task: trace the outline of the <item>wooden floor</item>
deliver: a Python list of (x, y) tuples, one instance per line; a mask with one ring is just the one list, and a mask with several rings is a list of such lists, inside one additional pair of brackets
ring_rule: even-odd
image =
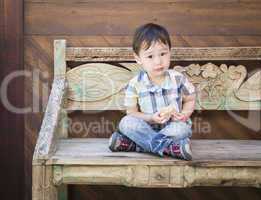
[(151, 154), (138, 153), (132, 152), (111, 152), (108, 148), (108, 139), (88, 138), (90, 139), (63, 139), (59, 141), (56, 153), (53, 156), (47, 163), (48, 164), (92, 165), (169, 165), (178, 165), (201, 166), (261, 166), (261, 140), (192, 140), (193, 161), (188, 161), (180, 160), (167, 157), (162, 158)]

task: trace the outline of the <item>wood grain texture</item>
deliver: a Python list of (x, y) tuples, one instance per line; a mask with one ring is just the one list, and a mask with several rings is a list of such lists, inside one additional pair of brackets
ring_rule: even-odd
[[(239, 64), (238, 66), (222, 64), (218, 66), (212, 63), (208, 63), (203, 65), (195, 64), (191, 64), (188, 66), (174, 66), (174, 69), (185, 75), (194, 85), (196, 89), (197, 100), (196, 107), (197, 110), (261, 110), (261, 90), (260, 86), (261, 80), (260, 70), (253, 74), (250, 78), (246, 79), (248, 73), (245, 66)], [(90, 63), (88, 64), (81, 65), (67, 72), (66, 77), (68, 81), (68, 99), (66, 107), (67, 111), (80, 110), (122, 110), (126, 109), (123, 104), (124, 100), (124, 88), (130, 79), (136, 75), (140, 69), (140, 66), (134, 63), (122, 63), (121, 65), (127, 68), (126, 69), (112, 65), (100, 63)], [(211, 51), (213, 49), (205, 49), (211, 54), (216, 54)], [(96, 54), (93, 54), (96, 60)], [(226, 51), (225, 47), (222, 51)], [(122, 55), (116, 53), (114, 55)], [(253, 49), (249, 48), (250, 52)], [(109, 59), (111, 54), (110, 53), (108, 57)], [(98, 52), (98, 50), (92, 49)]]
[[(260, 11), (261, 5), (258, 3), (242, 3), (238, 2), (232, 3), (207, 3), (189, 2), (185, 3), (181, 2), (177, 3), (153, 3), (147, 4), (143, 2), (135, 3), (120, 3), (105, 2), (101, 3), (97, 2), (89, 2), (85, 3), (57, 3), (53, 4), (45, 3), (26, 3), (25, 6), (26, 11), (25, 16), (25, 35), (97, 35), (101, 34), (110, 35), (132, 35), (136, 27), (147, 22), (156, 22), (166, 26), (171, 34), (186, 35), (261, 35), (260, 20), (261, 16)], [(126, 26), (126, 21), (129, 24)]]
[[(25, 49), (32, 49), (34, 54), (39, 53), (38, 57), (41, 58), (48, 55), (49, 60), (53, 60), (53, 41), (59, 39), (66, 39), (68, 47), (130, 47), (132, 42), (132, 35), (111, 35), (102, 34), (98, 35), (90, 35), (86, 36), (70, 35), (25, 35)], [(232, 35), (228, 36), (218, 35), (207, 35), (203, 36), (197, 35), (179, 35), (171, 34), (170, 37), (173, 47), (232, 47), (230, 46), (237, 47), (250, 46), (254, 47), (257, 46), (261, 46), (261, 36), (243, 35)]]
[(237, 97), (241, 100), (248, 101), (256, 101), (261, 100), (261, 70), (259, 71), (258, 71), (250, 77), (249, 78), (245, 83), (241, 85), (240, 90), (239, 90), (235, 93), (236, 97)]
[(202, 66), (198, 64), (192, 64), (188, 66), (184, 67), (178, 66), (174, 66), (174, 69), (182, 73), (195, 85), (197, 93), (197, 109), (210, 109), (241, 110), (261, 110), (261, 85), (260, 87), (261, 79), (260, 70), (258, 71), (246, 80), (246, 78), (248, 73), (246, 67), (242, 65), (235, 66), (233, 65), (227, 66), (226, 64), (222, 64), (219, 66), (215, 65), (212, 63), (208, 63)]
[(66, 63), (65, 59), (66, 49), (66, 41), (64, 40), (55, 40), (54, 43), (54, 77), (57, 78), (65, 77), (66, 69)]
[[(148, 13), (152, 7), (145, 9), (127, 9), (129, 6), (127, 2), (137, 3), (138, 4), (142, 3), (153, 2), (154, 0), (143, 1), (129, 0), (123, 2), (113, 0), (102, 0), (98, 1), (88, 0), (25, 0), (25, 14), (30, 23), (25, 23), (26, 30), (29, 25), (31, 30), (40, 30), (42, 33), (35, 35), (28, 33), (25, 37), (25, 69), (30, 70), (39, 69), (41, 74), (40, 85), (40, 89), (46, 87), (44, 83), (48, 83), (50, 89), (53, 76), (53, 39), (66, 39), (69, 46), (96, 47), (122, 47), (131, 46), (132, 33), (137, 26), (145, 22), (157, 20), (160, 24), (168, 25), (167, 28), (172, 27), (173, 32), (171, 38), (174, 47), (209, 47), (213, 46), (217, 47), (232, 46), (261, 46), (261, 38), (260, 34), (256, 35), (256, 29), (258, 29), (260, 20), (258, 20), (259, 15), (254, 19), (255, 10), (260, 8), (255, 6), (261, 1), (256, 0), (241, 0), (240, 2), (247, 2), (246, 10), (253, 11), (253, 15), (244, 14), (244, 4), (241, 4), (233, 9), (233, 6), (239, 2), (231, 0), (225, 1), (183, 0), (192, 5), (184, 9), (189, 12), (180, 19), (172, 20), (182, 14), (181, 13), (173, 14), (160, 17), (156, 12), (156, 7), (153, 11), (154, 18), (150, 16), (143, 16), (143, 12)], [(69, 199), (148, 199), (167, 199), (170, 197), (178, 199), (187, 199), (191, 198), (200, 199), (208, 199), (210, 198), (215, 200), (224, 199), (228, 200), (241, 198), (243, 199), (250, 198), (256, 200), (260, 198), (260, 191), (253, 188), (238, 188), (234, 187), (230, 188), (207, 187), (175, 190), (171, 189), (144, 189), (115, 186), (69, 186)], [(240, 138), (249, 139), (260, 138), (260, 134), (239, 123), (229, 115), (224, 116), (218, 112), (213, 112), (209, 111), (203, 120), (205, 123), (209, 118), (213, 119), (210, 133), (200, 133), (193, 136), (199, 138)], [(30, 193), (30, 170), (33, 149), (43, 116), (44, 108), (48, 101), (44, 99), (39, 99), (45, 103), (41, 104), (41, 113), (30, 113), (26, 118), (26, 138), (25, 143), (26, 153), (25, 157), (27, 184), (27, 192)], [(187, 23), (181, 19), (185, 17), (191, 20), (191, 12), (196, 13), (204, 2), (205, 6), (200, 10), (203, 11), (206, 7), (210, 8), (207, 17), (203, 17), (204, 26), (206, 30), (198, 28)], [(94, 4), (100, 4), (95, 11), (99, 18), (88, 13), (78, 22), (70, 20), (79, 17), (79, 7), (85, 3), (84, 11), (95, 8)], [(26, 80), (25, 98), (27, 105), (31, 106), (33, 102), (32, 99), (31, 79)], [(102, 25), (95, 22), (103, 22), (102, 16), (103, 10), (108, 9), (104, 4), (119, 4), (119, 2), (124, 6), (116, 6), (117, 10), (105, 11), (107, 19)], [(175, 34), (174, 25), (171, 21), (179, 23), (179, 27), (185, 26), (185, 31), (189, 31), (189, 35), (179, 35)], [(160, 3), (157, 9), (162, 10), (166, 9), (168, 4), (174, 2), (180, 2), (180, 0), (163, 0), (164, 4), (162, 8)], [(231, 10), (225, 9), (225, 24), (220, 26), (223, 22), (222, 5), (215, 7), (218, 3), (223, 5)], [(97, 121), (93, 115), (89, 115), (84, 118)], [(68, 10), (68, 12), (64, 12), (56, 8), (63, 4), (62, 9)], [(240, 115), (247, 118), (248, 112), (242, 112)], [(213, 33), (209, 31), (210, 29), (221, 30)], [(239, 15), (244, 15), (245, 19), (235, 17)], [(216, 20), (219, 20), (219, 26), (215, 27)], [(247, 68), (251, 67), (252, 63), (248, 62)], [(49, 76), (43, 76), (44, 72), (48, 72)], [(116, 29), (112, 35), (111, 27)], [(55, 35), (49, 35), (52, 31), (56, 32)], [(246, 27), (246, 21), (251, 25)], [(113, 113), (110, 118), (116, 118)], [(80, 115), (76, 111), (73, 115)], [(94, 137), (95, 133), (88, 135)], [(87, 23), (90, 28), (85, 28)], [(119, 12), (119, 19), (116, 17)], [(84, 35), (87, 29), (88, 34)], [(67, 9), (68, 5), (72, 9)], [(118, 7), (122, 7), (120, 12)], [(68, 13), (65, 17), (63, 13)], [(30, 199), (30, 194), (28, 194), (28, 199)], [(239, 11), (238, 7), (243, 8)], [(133, 19), (132, 22), (127, 19)], [(61, 21), (66, 18), (65, 22)], [(74, 6), (71, 4), (79, 4)], [(88, 14), (89, 18), (85, 18)], [(190, 23), (194, 23), (194, 19)], [(70, 63), (72, 67), (74, 63)], [(40, 29), (39, 27), (45, 25)], [(57, 32), (62, 33), (58, 35)]]
[(45, 182), (44, 171), (45, 167), (41, 165), (37, 165), (39, 166), (34, 166), (32, 172), (32, 183), (33, 181), (34, 185), (32, 185), (32, 199), (38, 200), (42, 200), (45, 198), (43, 197)]
[[(49, 83), (48, 86), (50, 89), (53, 72), (53, 39), (57, 39), (64, 38), (64, 36), (26, 36), (25, 44), (26, 42), (25, 50), (26, 54), (25, 65), (26, 69), (31, 70), (40, 69), (40, 89), (45, 87), (45, 83)], [(211, 132), (205, 133), (199, 132), (195, 134), (195, 138), (214, 138), (218, 139), (225, 138), (236, 139), (240, 138), (249, 139), (249, 138), (256, 139), (260, 138), (260, 134), (247, 128), (241, 124), (231, 119), (231, 116), (226, 116), (220, 115), (216, 112), (212, 112), (207, 115), (203, 121), (204, 124), (211, 115), (214, 120), (211, 126)], [(209, 46), (207, 45), (214, 46), (230, 46), (230, 44), (237, 46), (243, 45), (244, 46), (248, 46), (248, 44), (257, 46), (261, 40), (258, 36), (254, 37), (248, 36), (231, 36), (227, 37), (219, 36), (191, 36), (187, 37), (173, 36), (173, 40), (180, 46)], [(69, 46), (97, 46), (119, 46), (130, 46), (131, 37), (127, 36), (70, 36), (66, 36)], [(35, 113), (26, 116), (26, 150), (26, 162), (30, 164), (32, 157), (32, 152), (36, 139), (38, 130), (39, 130), (43, 115), (43, 113)], [(27, 78), (26, 83), (26, 101), (28, 106), (33, 104), (31, 97), (32, 93), (31, 80)], [(250, 71), (255, 70), (259, 65), (249, 61), (243, 63)], [(94, 132), (87, 137), (108, 137), (111, 133), (111, 132), (101, 135), (101, 133)], [(87, 194), (83, 190), (79, 196), (91, 195), (95, 190), (91, 188), (87, 189), (91, 194)], [(69, 186), (69, 195), (76, 195), (77, 187), (72, 191)], [(30, 173), (30, 167), (28, 164), (26, 169), (29, 177)], [(90, 120), (95, 120), (94, 116), (85, 116)], [(232, 120), (234, 125), (225, 123)], [(47, 101), (43, 99), (43, 106), (47, 104)], [(242, 190), (235, 189), (236, 194)], [(166, 194), (162, 191), (159, 193), (164, 196)], [(48, 72), (48, 76), (45, 76), (43, 72)], [(201, 193), (199, 193), (200, 197), (205, 196)], [(112, 114), (110, 118), (116, 118)], [(29, 186), (31, 180), (27, 180)], [(119, 192), (118, 189), (115, 188), (115, 192)], [(104, 186), (99, 189), (104, 190)], [(200, 128), (204, 129), (204, 125)], [(70, 134), (74, 136), (76, 134)], [(86, 133), (81, 134), (85, 135)]]
[(163, 159), (155, 155), (132, 152), (111, 152), (108, 147), (108, 139), (100, 138), (82, 138), (78, 139), (74, 138), (72, 139), (67, 139), (59, 140), (57, 150), (53, 156), (48, 160), (46, 164), (87, 165), (97, 166), (98, 165), (130, 165), (134, 164), (149, 165), (165, 165), (171, 164), (179, 166), (185, 165), (194, 166), (208, 166), (212, 167), (225, 166), (261, 166), (261, 148), (259, 140), (192, 140), (193, 157), (193, 161), (187, 161), (170, 158), (165, 158)]
[(108, 140), (104, 139), (68, 139), (59, 141), (57, 152), (48, 160), (46, 164), (62, 165), (64, 166), (54, 167), (54, 174), (58, 174), (54, 178), (54, 182), (59, 185), (63, 183), (70, 184), (93, 184), (120, 185), (142, 187), (181, 187), (202, 186), (206, 185), (211, 186), (249, 186), (260, 187), (261, 179), (260, 173), (261, 159), (260, 141), (254, 140), (192, 140), (193, 156), (193, 161), (188, 162), (171, 158), (164, 159), (148, 154), (124, 152), (111, 152), (108, 148)]
[(112, 65), (103, 63), (88, 63), (90, 64), (85, 64), (68, 71), (66, 74), (66, 78), (68, 82), (68, 94), (67, 98), (71, 100), (86, 102), (84, 101), (93, 102), (103, 100), (120, 92), (127, 85), (127, 81), (131, 79), (134, 75), (132, 71)]
[[(23, 2), (14, 0), (0, 0), (0, 74), (1, 92), (0, 115), (0, 122), (1, 120), (0, 128), (1, 132), (0, 147), (1, 172), (0, 173), (1, 178), (0, 199), (6, 199), (21, 200), (25, 199), (24, 187), (25, 183), (24, 166), (24, 114), (18, 114), (16, 109), (23, 108), (24, 104), (24, 76), (14, 76), (12, 80), (11, 75), (18, 75), (13, 72), (21, 71), (20, 72), (24, 71), (23, 62), (23, 15)], [(8, 77), (11, 78), (9, 83), (7, 84), (7, 88), (4, 87), (4, 82), (6, 82)], [(11, 106), (6, 103), (10, 102)]]
[[(25, 0), (25, 2), (28, 2), (33, 3), (31, 2), (38, 3), (75, 3), (84, 3), (93, 2), (97, 2), (97, 0)], [(235, 3), (239, 1), (237, 0), (162, 0), (161, 2), (167, 3), (184, 2), (200, 2), (198, 3), (207, 2), (212, 2), (229, 3)], [(107, 2), (125, 2), (129, 3), (134, 2), (141, 2), (138, 0), (100, 0), (98, 1), (102, 3)], [(240, 2), (260, 2), (257, 0), (240, 0)], [(144, 3), (159, 2), (156, 0), (143, 0)]]
[(131, 187), (160, 188), (184, 188), (196, 186), (251, 186), (259, 188), (260, 186), (260, 168), (238, 167), (219, 167), (215, 169), (204, 167), (176, 166), (172, 165), (166, 166), (143, 166), (139, 165), (133, 166), (123, 166), (120, 165), (116, 166), (101, 166), (97, 167), (87, 166), (64, 166), (63, 169), (62, 182), (69, 184), (81, 184), (102, 185), (122, 185)]
[[(216, 47), (200, 48), (194, 47), (196, 48), (171, 48), (171, 61), (199, 61), (222, 60), (261, 60), (261, 47)], [(66, 61), (77, 61), (81, 62), (92, 61), (98, 61), (102, 62), (109, 61), (135, 61), (132, 49), (127, 47), (123, 48), (116, 48), (118, 47), (109, 48), (79, 47), (70, 47), (66, 49)]]
[(32, 200), (56, 200), (58, 197), (58, 189), (53, 183), (53, 171), (51, 166), (36, 165), (33, 167), (32, 176), (33, 180), (32, 193)]
[[(193, 154), (199, 155), (199, 159), (194, 157), (191, 165), (182, 160), (181, 163), (163, 163), (161, 159), (158, 163), (150, 157), (143, 159), (144, 154), (135, 155), (131, 157), (128, 155), (115, 155), (106, 154), (106, 148), (108, 152), (108, 141), (104, 144), (105, 150), (101, 145), (101, 139), (94, 139), (88, 144), (81, 145), (78, 143), (72, 144), (73, 139), (67, 139), (64, 145), (59, 142), (66, 140), (58, 140), (57, 149), (50, 158), (46, 161), (45, 165), (64, 165), (62, 166), (54, 166), (53, 170), (54, 176), (53, 182), (57, 185), (64, 184), (112, 184), (139, 187), (175, 187), (208, 186), (248, 186), (261, 187), (261, 176), (256, 175), (260, 173), (261, 157), (256, 149), (260, 144), (256, 141), (216, 141), (205, 141), (196, 145), (194, 140), (194, 146), (203, 147), (203, 151), (199, 149)], [(245, 66), (228, 66), (223, 64), (219, 67), (213, 64), (209, 63), (203, 66), (193, 64), (187, 67), (183, 68), (179, 66), (173, 67), (180, 72), (186, 72), (189, 76), (200, 75), (204, 78), (214, 78), (224, 73), (229, 73), (223, 76), (221, 85), (227, 89), (231, 86), (233, 90), (239, 88), (247, 74)], [(85, 73), (90, 69), (103, 74), (100, 70), (104, 70), (105, 66), (101, 67), (96, 70), (94, 64), (90, 64), (90, 68), (88, 65), (79, 66), (80, 74), (73, 76), (68, 76), (68, 81), (72, 83), (83, 73), (85, 79)], [(225, 79), (240, 80), (240, 83), (227, 82)], [(74, 74), (78, 69), (76, 68), (72, 70), (70, 75)], [(89, 155), (82, 155), (80, 152), (86, 153), (90, 150)], [(81, 151), (81, 146), (89, 148)], [(88, 83), (92, 85), (96, 87), (97, 83)], [(110, 64), (109, 71), (114, 69)], [(138, 68), (131, 64), (130, 68)], [(110, 53), (115, 51), (112, 47)], [(103, 48), (104, 52), (106, 52), (107, 48)], [(210, 54), (214, 53), (209, 49)], [(222, 50), (226, 53), (226, 48)], [(238, 72), (240, 72), (240, 76), (238, 78)], [(255, 152), (250, 152), (253, 148)], [(72, 150), (73, 146), (77, 149)], [(82, 53), (84, 57), (86, 52)], [(121, 52), (120, 56), (125, 54)], [(210, 152), (210, 146), (213, 153)], [(207, 149), (205, 155), (203, 152)], [(201, 163), (192, 163), (198, 161)], [(110, 59), (111, 53), (108, 54)], [(62, 154), (59, 150), (64, 151)], [(122, 160), (122, 157), (127, 158)], [(84, 139), (77, 139), (82, 141)], [(125, 152), (118, 153), (125, 154)]]
[(46, 110), (45, 114), (39, 134), (35, 149), (33, 161), (36, 162), (40, 161), (42, 159), (46, 159), (55, 151), (56, 147), (56, 143), (59, 137), (58, 135), (60, 130), (58, 129), (58, 125), (61, 115), (62, 112), (65, 95), (65, 79), (63, 78), (56, 78), (54, 81), (52, 89)]
[[(261, 139), (261, 135), (259, 129), (260, 115), (260, 111), (216, 111), (210, 110), (208, 111), (195, 111), (192, 116), (192, 124), (193, 122), (192, 131), (192, 139), (245, 139), (243, 140), (252, 139), (257, 140)], [(116, 130), (121, 118), (125, 115), (125, 112), (119, 111), (90, 111), (88, 112), (76, 111), (69, 114), (69, 125), (68, 132), (70, 138), (109, 138), (114, 131)]]

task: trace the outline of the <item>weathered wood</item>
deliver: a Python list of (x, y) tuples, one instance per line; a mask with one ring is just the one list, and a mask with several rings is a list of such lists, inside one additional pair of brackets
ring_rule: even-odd
[(43, 189), (44, 185), (44, 180), (43, 175), (44, 177), (44, 169), (45, 167), (41, 165), (33, 165), (32, 172), (32, 199), (35, 200), (44, 200), (43, 197), (43, 193), (44, 193)]
[[(59, 3), (63, 2), (75, 3), (79, 3), (79, 1), (80, 0), (25, 0), (25, 2), (43, 3)], [(237, 0), (200, 0), (201, 3), (202, 2), (211, 2), (228, 3), (235, 3), (239, 1)], [(111, 2), (131, 2), (141, 2), (138, 0), (104, 0), (100, 0), (98, 1), (102, 3)], [(161, 2), (166, 2), (170, 3), (179, 2), (198, 2), (199, 0), (161, 0)], [(80, 2), (88, 2), (86, 3), (93, 2), (97, 2), (97, 0), (81, 0)], [(255, 2), (260, 2), (257, 0), (240, 0), (240, 2), (250, 2), (248, 1)], [(144, 0), (144, 2), (148, 3), (153, 2), (158, 2), (158, 0)]]
[(65, 77), (66, 69), (66, 63), (65, 59), (66, 49), (66, 40), (54, 40), (54, 77), (56, 78), (61, 77)]
[[(66, 40), (66, 45), (69, 47), (129, 47), (133, 44), (131, 42), (133, 36), (129, 35), (92, 35), (88, 36), (66, 35), (67, 34), (58, 36), (52, 35), (24, 35), (25, 43), (25, 53), (27, 57), (25, 57), (25, 67), (28, 68), (28, 65), (35, 61), (36, 58), (40, 59), (44, 63), (53, 63), (53, 41), (62, 38)], [(261, 46), (261, 36), (257, 35), (256, 36), (242, 35), (226, 35), (228, 36), (220, 35), (206, 35), (202, 36), (198, 35), (176, 35), (170, 33), (170, 38), (174, 47), (250, 47)], [(33, 58), (27, 55), (28, 53), (38, 55)], [(53, 70), (52, 68), (48, 68), (49, 70)], [(48, 65), (49, 67), (52, 65)]]
[(34, 160), (41, 159), (45, 159), (49, 157), (55, 150), (55, 144), (58, 137), (57, 135), (59, 131), (57, 128), (58, 126), (58, 121), (61, 113), (63, 109), (63, 107), (65, 91), (66, 86), (64, 78), (55, 78), (52, 87), (52, 89), (46, 110), (45, 114), (39, 134), (34, 154)]
[[(0, 175), (2, 182), (0, 192), (0, 199), (9, 199), (16, 200), (30, 198), (26, 196), (25, 191), (31, 189), (31, 187), (25, 180), (27, 176), (31, 178), (31, 174), (25, 174), (25, 162), (24, 155), (26, 148), (24, 141), (25, 135), (24, 127), (26, 106), (24, 101), (25, 97), (24, 90), (25, 73), (24, 66), (24, 16), (24, 5), (23, 1), (9, 0), (0, 0), (0, 66), (1, 70), (0, 74), (1, 90), (0, 121), (1, 121), (0, 128), (1, 132), (0, 147), (0, 161), (1, 159)], [(31, 161), (26, 164), (30, 164)]]
[(146, 187), (176, 187), (207, 186), (248, 186), (261, 187), (261, 141), (253, 140), (192, 140), (193, 155), (193, 161), (188, 162), (171, 158), (161, 158), (148, 154), (120, 152), (114, 153), (110, 152), (107, 146), (108, 139), (68, 139), (60, 141), (56, 154), (49, 160), (47, 164), (58, 165), (54, 170), (54, 180), (55, 184), (59, 185), (63, 183), (70, 184), (107, 184)]
[[(194, 48), (172, 48), (171, 53), (171, 60), (176, 61), (201, 61), (222, 60), (261, 60), (261, 47), (216, 47), (200, 48), (196, 47)], [(86, 47), (68, 47), (66, 50), (66, 60), (69, 61), (134, 61), (133, 52), (131, 48), (115, 47), (112, 48), (106, 47), (95, 48), (91, 47), (90, 48)]]
[(123, 104), (124, 94), (122, 90), (121, 92), (116, 95), (113, 95), (113, 96), (100, 101), (90, 102), (79, 102), (77, 101), (67, 100), (67, 105), (66, 103), (65, 108), (67, 111), (84, 110), (88, 110), (92, 111), (97, 110), (101, 111), (104, 110), (124, 110), (125, 108)]
[[(140, 187), (181, 187), (204, 186), (244, 186), (261, 187), (261, 142), (256, 140), (241, 141), (243, 140), (192, 140), (193, 156), (193, 161), (187, 161), (170, 158), (162, 158), (149, 154), (122, 152), (112, 153), (108, 148), (108, 139), (60, 139), (67, 137), (68, 118), (64, 109), (69, 110), (99, 110), (122, 109), (123, 92), (128, 80), (136, 74), (141, 68), (137, 64), (124, 62), (113, 65), (97, 63), (90, 63), (74, 68), (65, 74), (66, 66), (65, 60), (73, 61), (66, 58), (72, 49), (74, 61), (115, 61), (120, 62), (130, 58), (131, 49), (123, 48), (66, 48), (63, 40), (61, 51), (58, 57), (59, 47), (56, 51), (57, 61), (55, 65), (56, 69), (55, 76), (63, 76), (59, 79), (55, 78), (46, 113), (36, 148), (33, 162), (34, 166), (44, 165), (37, 170), (44, 175), (45, 179), (37, 180), (36, 186), (41, 182), (49, 186), (40, 193), (47, 199), (67, 198), (66, 189), (66, 184), (107, 184)], [(260, 86), (253, 81), (261, 79), (259, 71), (244, 82), (248, 72), (243, 65), (236, 66), (218, 65), (208, 63), (202, 66), (194, 64), (185, 67), (175, 66), (176, 70), (181, 72), (193, 82), (199, 92), (197, 109), (229, 110), (234, 109), (253, 109), (260, 110)], [(176, 48), (174, 60), (205, 60), (209, 56), (208, 60), (249, 60), (260, 60), (261, 47), (250, 48), (181, 48), (183, 52)], [(254, 99), (245, 96), (254, 93)], [(69, 86), (65, 85), (65, 75)], [(208, 95), (200, 94), (204, 90)], [(225, 98), (224, 101), (214, 97)], [(103, 76), (107, 77), (109, 81), (105, 80)], [(88, 60), (84, 60), (88, 54)], [(107, 83), (111, 81), (111, 86)], [(62, 195), (58, 195), (59, 191)]]
[(33, 165), (32, 173), (33, 177), (32, 184), (32, 200), (58, 200), (58, 188), (54, 185), (53, 180), (53, 173), (52, 166), (37, 165)]
[[(247, 68), (241, 65), (235, 66), (234, 65), (228, 66), (225, 63), (218, 66), (211, 63), (204, 64), (206, 65), (193, 64), (184, 67), (180, 66), (174, 66), (175, 70), (180, 72), (187, 76), (190, 81), (195, 85), (197, 93), (197, 99), (196, 110), (261, 110), (261, 73), (259, 71), (245, 81), (247, 74)], [(121, 65), (127, 69), (122, 68), (112, 65), (100, 63), (88, 63), (90, 64), (81, 65), (69, 71), (66, 75), (68, 82), (68, 96), (69, 100), (66, 106), (67, 110), (120, 110), (124, 110), (123, 101), (124, 96), (123, 93), (125, 87), (130, 79), (141, 69), (140, 66), (134, 63), (121, 63)]]
[[(260, 128), (260, 110), (250, 111), (221, 111), (210, 110), (206, 111), (195, 111), (191, 117), (193, 125), (192, 130), (192, 140), (197, 139), (226, 139), (259, 140), (261, 139)], [(117, 126), (122, 118), (127, 113), (123, 110), (113, 110), (99, 111), (95, 110), (91, 111), (86, 110), (84, 111), (77, 111), (69, 113), (69, 128), (68, 132), (70, 138), (109, 138), (114, 131), (117, 130)]]
[(46, 165), (94, 165), (137, 165), (135, 164), (144, 165), (171, 165), (171, 164), (180, 166), (185, 164), (190, 166), (219, 167), (224, 166), (229, 167), (237, 167), (241, 166), (248, 167), (261, 167), (261, 141), (257, 140), (192, 140), (193, 160), (188, 162), (183, 160), (179, 160), (171, 158), (162, 158), (149, 154), (144, 154), (132, 152), (111, 152), (108, 147), (108, 139), (98, 138), (83, 138), (81, 139), (67, 139), (59, 140), (57, 150), (53, 156), (47, 161)]
[(68, 99), (79, 101), (86, 101), (90, 102), (95, 101), (100, 101), (120, 92), (127, 84), (127, 81), (131, 79), (135, 74), (126, 69), (107, 64), (101, 63), (91, 63), (89, 64), (85, 64), (77, 67), (67, 72), (66, 77), (68, 81)]
[(254, 74), (245, 82), (240, 86), (240, 89), (235, 92), (235, 96), (241, 100), (246, 101), (257, 101), (261, 100), (261, 70)]
[(57, 186), (54, 185), (53, 179), (54, 179), (53, 175), (53, 171), (52, 166), (45, 166), (45, 176), (44, 193), (44, 200), (58, 200), (58, 190)]
[(52, 168), (53, 176), (52, 180), (53, 184), (57, 186), (57, 192), (58, 196), (57, 200), (68, 200), (68, 186), (66, 184), (62, 184), (63, 168), (62, 166), (53, 166)]
[(58, 200), (68, 200), (68, 185), (64, 184), (63, 184), (59, 186), (58, 189)]
[(69, 120), (67, 111), (64, 109), (63, 108), (65, 104), (66, 100), (65, 98), (64, 100), (64, 105), (63, 103), (62, 108), (59, 119), (58, 120), (58, 126), (57, 130), (59, 130), (58, 137), (61, 138), (68, 138), (68, 129), (69, 123), (68, 125)]
[(258, 71), (252, 76), (245, 81), (247, 75), (247, 71), (246, 67), (242, 65), (234, 66), (235, 65), (227, 66), (226, 64), (222, 64), (218, 66), (211, 63), (206, 64), (201, 66), (198, 64), (192, 64), (188, 66), (184, 67), (179, 66), (175, 66), (174, 69), (186, 75), (191, 82), (195, 85), (197, 92), (197, 107), (201, 109), (233, 110), (261, 110), (261, 85), (260, 87), (261, 79), (261, 71)]
[[(163, 2), (148, 3), (142, 2), (129, 2), (121, 3), (108, 1), (103, 3), (96, 1), (97, 2), (68, 3), (43, 3), (25, 3), (25, 34), (28, 35), (116, 35), (131, 35), (136, 27), (149, 21), (156, 22), (163, 25), (168, 28), (169, 32), (176, 35), (252, 35), (250, 36), (260, 35), (261, 31), (260, 21), (261, 17), (260, 10), (261, 6), (259, 2), (244, 3), (238, 2), (231, 3), (209, 2), (179, 2), (175, 3)], [(126, 19), (128, 22), (126, 25)]]
[[(65, 109), (68, 111), (84, 110), (88, 110), (92, 111), (96, 110), (100, 111), (107, 110), (120, 110), (122, 111), (126, 109), (123, 104), (124, 97), (124, 93), (122, 92), (118, 94), (100, 101), (90, 102), (80, 102), (76, 101), (68, 100), (66, 106), (65, 104)], [(197, 101), (196, 105), (195, 110), (260, 110), (261, 108), (261, 103), (260, 101), (248, 102), (241, 101), (237, 99), (233, 99), (233, 101), (228, 102), (221, 104), (221, 106), (220, 107), (212, 102), (208, 101), (204, 102), (205, 101)], [(201, 106), (204, 105), (203, 107)]]
[(63, 169), (62, 182), (68, 184), (89, 184), (96, 185), (94, 184), (111, 185), (123, 185), (131, 187), (169, 187), (180, 188), (196, 186), (244, 186), (261, 187), (261, 169), (254, 167), (221, 167), (215, 168), (201, 167), (182, 165), (184, 166), (166, 165), (157, 166), (149, 165), (141, 165), (137, 165), (123, 166), (119, 165), (95, 166), (64, 166)]

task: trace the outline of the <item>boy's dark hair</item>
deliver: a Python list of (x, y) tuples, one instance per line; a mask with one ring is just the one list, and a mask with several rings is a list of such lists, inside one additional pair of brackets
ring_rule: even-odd
[(132, 46), (133, 47), (133, 51), (138, 55), (141, 48), (145, 43), (145, 49), (148, 49), (151, 45), (154, 42), (158, 41), (163, 43), (171, 48), (171, 43), (169, 35), (166, 29), (163, 27), (157, 24), (151, 23), (147, 23), (137, 28), (134, 34)]

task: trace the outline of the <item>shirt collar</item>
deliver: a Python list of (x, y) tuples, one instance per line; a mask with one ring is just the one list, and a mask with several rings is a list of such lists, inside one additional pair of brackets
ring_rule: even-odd
[(141, 70), (142, 75), (141, 73), (141, 80), (142, 80), (149, 91), (154, 92), (160, 89), (160, 90), (165, 89), (167, 90), (172, 88), (172, 85), (169, 71), (167, 70), (165, 73), (165, 79), (161, 85), (160, 86), (158, 85), (153, 84), (150, 80), (147, 72), (143, 70), (142, 72)]

